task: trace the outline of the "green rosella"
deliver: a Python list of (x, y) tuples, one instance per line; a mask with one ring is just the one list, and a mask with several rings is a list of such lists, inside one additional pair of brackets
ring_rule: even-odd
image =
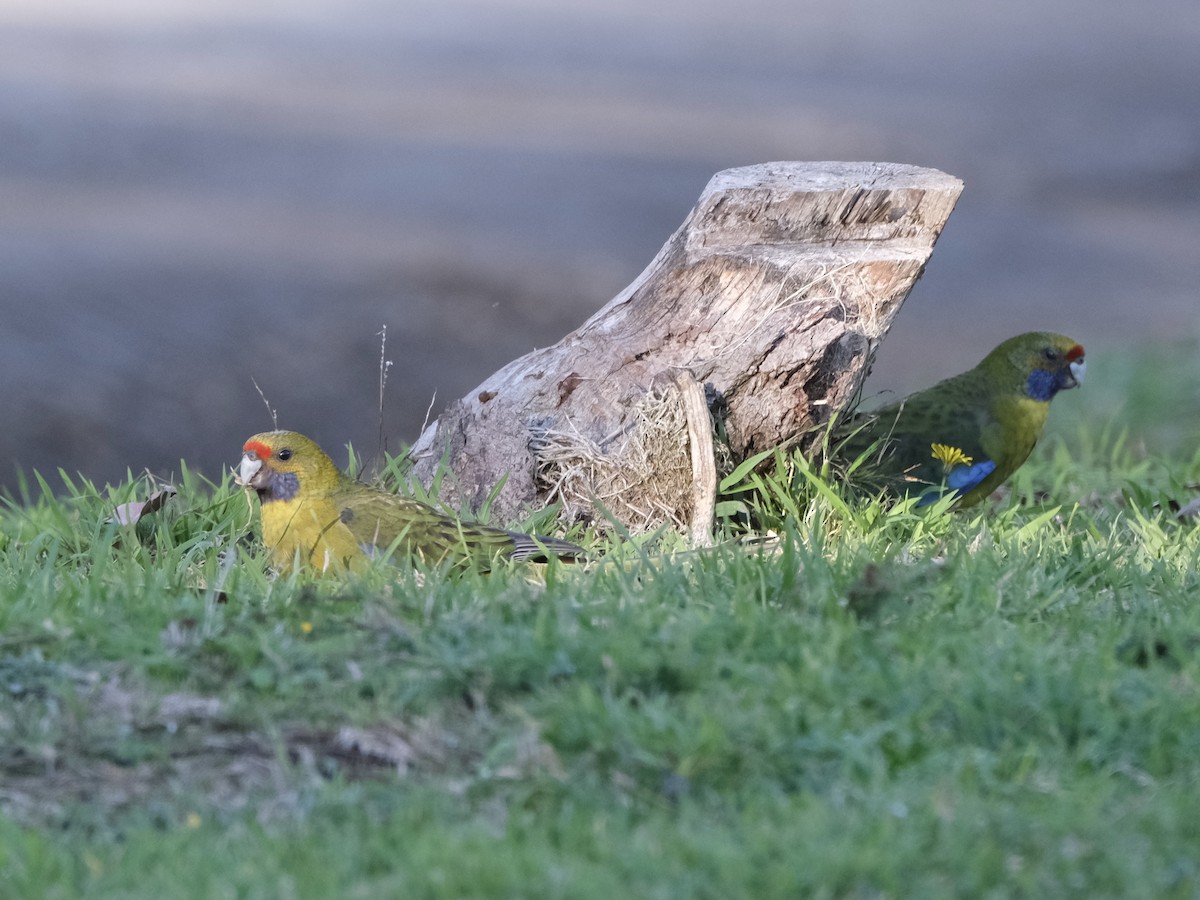
[(255, 435), (245, 442), (238, 474), (240, 483), (256, 492), (261, 504), (263, 539), (277, 568), (288, 569), (295, 563), (322, 572), (360, 569), (375, 552), (394, 548), (398, 554), (420, 557), (432, 563), (452, 562), (486, 571), (497, 558), (546, 562), (550, 556), (569, 560), (582, 557), (582, 548), (560, 539), (530, 535), (459, 521), (415, 499), (363, 484), (342, 473), (315, 442), (295, 432), (274, 431)]
[(1084, 378), (1085, 349), (1074, 340), (1054, 333), (1034, 332), (1013, 337), (999, 345), (974, 368), (878, 410), (855, 416), (834, 434), (833, 452), (850, 471), (851, 482), (901, 495), (920, 495), (920, 506), (934, 501), (948, 491), (959, 496), (958, 506), (973, 506), (1006, 481), (1026, 461), (1042, 432), (1051, 399), (1061, 390), (1078, 386)]

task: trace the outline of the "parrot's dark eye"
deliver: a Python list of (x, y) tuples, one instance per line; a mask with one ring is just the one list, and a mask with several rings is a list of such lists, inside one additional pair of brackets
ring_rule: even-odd
[(293, 451), (289, 448), (284, 448), (279, 450), (276, 455), (279, 460), (286, 461), (292, 457)]
[(1042, 353), (1044, 358), (1049, 362), (1057, 362), (1060, 356), (1059, 352), (1053, 348), (1045, 348)]

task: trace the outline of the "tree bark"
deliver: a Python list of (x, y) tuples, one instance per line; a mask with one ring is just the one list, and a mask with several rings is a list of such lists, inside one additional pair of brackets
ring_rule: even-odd
[(561, 342), (514, 360), (446, 409), (412, 446), (416, 475), (428, 484), (444, 459), (454, 476), (443, 481), (458, 502), (478, 507), (504, 478), (492, 508), (496, 520), (514, 519), (526, 505), (562, 501), (566, 518), (611, 517), (630, 529), (706, 521), (692, 498), (708, 494), (694, 486), (686, 413), (675, 378), (681, 371), (703, 385), (725, 469), (759, 451), (790, 442), (853, 402), (876, 349), (923, 268), (963, 186), (960, 180), (933, 169), (882, 163), (784, 163), (724, 170), (713, 177), (684, 223), (634, 282)]

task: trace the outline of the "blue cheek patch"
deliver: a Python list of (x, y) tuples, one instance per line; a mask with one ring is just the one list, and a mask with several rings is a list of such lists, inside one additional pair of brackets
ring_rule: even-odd
[(1038, 401), (1049, 402), (1062, 387), (1062, 379), (1060, 375), (1044, 369), (1036, 368), (1029, 374), (1027, 382), (1027, 393), (1030, 398)]
[[(950, 472), (946, 480), (947, 489), (959, 494), (965, 494), (983, 482), (996, 468), (996, 464), (988, 459), (972, 465), (960, 465)], [(931, 489), (924, 493), (917, 505), (922, 507), (934, 502), (943, 495), (941, 491), (936, 489)]]
[(258, 490), (260, 500), (264, 502), (277, 500), (286, 501), (295, 497), (299, 490), (300, 485), (298, 476), (292, 472), (276, 473), (272, 475), (265, 490)]

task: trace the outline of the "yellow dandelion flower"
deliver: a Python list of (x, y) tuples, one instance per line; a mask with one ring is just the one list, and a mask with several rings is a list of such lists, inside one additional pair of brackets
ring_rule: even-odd
[(947, 472), (959, 465), (971, 465), (973, 458), (959, 448), (935, 442), (931, 444), (933, 458), (941, 462)]
[(309, 621), (303, 621), (300, 625), (301, 630), (305, 635), (310, 634), (313, 630), (313, 624)]
[(185, 823), (187, 828), (193, 830), (198, 829), (202, 823), (202, 818), (197, 812), (189, 812), (186, 818)]

